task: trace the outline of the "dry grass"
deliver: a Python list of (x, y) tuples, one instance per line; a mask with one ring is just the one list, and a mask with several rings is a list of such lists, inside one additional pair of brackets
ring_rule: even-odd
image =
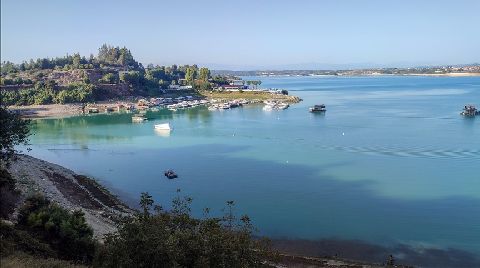
[(212, 92), (208, 91), (204, 91), (199, 93), (205, 97), (211, 99), (217, 99), (228, 100), (239, 99), (256, 100), (260, 100), (260, 101), (272, 99), (280, 100), (290, 102), (298, 102), (298, 98), (294, 96), (275, 94), (267, 92), (252, 92), (246, 91), (240, 92), (236, 91), (234, 92), (226, 91), (222, 92), (214, 91)]
[(32, 267), (41, 268), (61, 268), (65, 267), (70, 268), (86, 268), (87, 266), (75, 264), (67, 261), (56, 259), (51, 258), (47, 259), (42, 258), (20, 253), (4, 257), (0, 260), (0, 267), (5, 268), (28, 268)]

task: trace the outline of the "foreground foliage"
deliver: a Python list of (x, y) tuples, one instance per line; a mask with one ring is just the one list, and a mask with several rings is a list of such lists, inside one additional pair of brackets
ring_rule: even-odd
[(155, 206), (154, 213), (149, 213), (154, 203), (149, 194), (143, 193), (141, 201), (143, 212), (139, 214), (121, 226), (117, 232), (106, 237), (104, 245), (100, 247), (93, 266), (112, 267), (256, 267), (263, 266), (264, 261), (270, 254), (268, 242), (256, 240), (252, 237), (253, 228), (247, 216), (242, 217), (238, 223), (233, 215), (233, 202), (227, 202), (228, 207), (226, 215), (222, 218), (209, 217), (207, 208), (205, 219), (196, 219), (191, 216), (189, 207), (191, 199), (187, 197), (183, 198), (179, 196), (173, 200), (173, 209), (168, 212), (162, 210), (160, 206)]
[(9, 160), (12, 158), (17, 151), (15, 150), (15, 146), (20, 145), (25, 145), (28, 143), (29, 131), (29, 120), (24, 120), (17, 114), (12, 112), (7, 109), (0, 103), (0, 162), (1, 160), (0, 166), (7, 165)]
[(22, 253), (17, 253), (1, 259), (0, 262), (0, 267), (5, 268), (29, 268), (33, 267), (38, 268), (86, 268), (87, 266), (76, 264), (70, 263), (72, 262), (51, 258), (47, 258), (38, 257)]
[(12, 177), (10, 173), (4, 168), (0, 166), (0, 219), (8, 218), (10, 214), (14, 211), (15, 206), (19, 199), (20, 194), (15, 188), (15, 181)]
[(93, 231), (86, 223), (83, 212), (79, 211), (75, 211), (71, 213), (63, 208), (51, 202), (44, 197), (39, 195), (35, 195), (28, 198), (20, 209), (18, 219), (18, 226), (21, 230), (25, 230), (41, 241), (48, 244), (52, 249), (56, 251), (61, 258), (75, 260), (88, 263), (93, 259), (95, 248), (95, 243), (93, 239)]

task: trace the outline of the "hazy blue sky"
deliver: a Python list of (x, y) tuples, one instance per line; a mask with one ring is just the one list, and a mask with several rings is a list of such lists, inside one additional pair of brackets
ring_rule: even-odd
[(441, 1), (437, 0), (411, 1), (344, 1), (340, 0), (322, 1), (212, 1), (205, 0), (193, 1), (83, 1), (1, 0), (1, 59), (17, 62), (32, 58), (62, 56), (68, 53), (79, 52), (83, 55), (96, 54), (102, 43), (128, 47), (139, 61), (145, 64), (177, 64), (195, 63), (217, 68), (290, 68), (376, 65), (397, 66), (435, 64), (448, 64), (480, 62), (480, 0), (463, 1), (459, 0)]

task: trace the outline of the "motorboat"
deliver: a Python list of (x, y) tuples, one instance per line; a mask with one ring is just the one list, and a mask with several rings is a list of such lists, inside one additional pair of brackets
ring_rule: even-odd
[(156, 130), (170, 130), (172, 129), (170, 125), (170, 123), (163, 123), (161, 124), (155, 124), (154, 127)]
[(265, 105), (262, 109), (262, 110), (267, 111), (272, 111), (274, 106), (269, 104)]
[(319, 104), (321, 105), (314, 105), (314, 106), (309, 108), (309, 111), (312, 112), (326, 112), (326, 106), (323, 104)]
[(289, 106), (289, 104), (285, 103), (281, 103), (277, 105), (276, 108), (280, 110), (284, 110), (288, 108)]
[(478, 115), (480, 115), (480, 111), (476, 109), (477, 108), (473, 105), (465, 105), (463, 111), (462, 110), (461, 115), (471, 117)]
[(166, 170), (164, 173), (165, 176), (169, 179), (174, 179), (178, 177), (178, 176), (174, 171), (170, 169), (171, 170)]
[(221, 110), (222, 109), (230, 109), (231, 106), (229, 105), (231, 104), (225, 103), (219, 106)]
[(147, 120), (147, 118), (142, 114), (135, 114), (137, 115), (133, 115), (132, 118), (132, 122), (143, 122)]

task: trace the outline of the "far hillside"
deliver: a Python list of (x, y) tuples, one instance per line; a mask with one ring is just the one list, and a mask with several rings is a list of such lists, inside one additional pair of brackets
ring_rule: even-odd
[(104, 44), (99, 49), (97, 56), (92, 55), (85, 57), (77, 53), (55, 58), (40, 58), (36, 60), (25, 61), (19, 64), (15, 64), (11, 62), (2, 62), (1, 67), (1, 101), (3, 105), (23, 105), (59, 103), (59, 104), (79, 102), (83, 103), (111, 99), (123, 99), (130, 96), (158, 96), (168, 90), (209, 90), (216, 86), (227, 85), (228, 81), (225, 76), (218, 76), (212, 77), (208, 68), (200, 68), (196, 65), (190, 65), (154, 66), (150, 64), (146, 67), (135, 60), (129, 49), (111, 46)]

